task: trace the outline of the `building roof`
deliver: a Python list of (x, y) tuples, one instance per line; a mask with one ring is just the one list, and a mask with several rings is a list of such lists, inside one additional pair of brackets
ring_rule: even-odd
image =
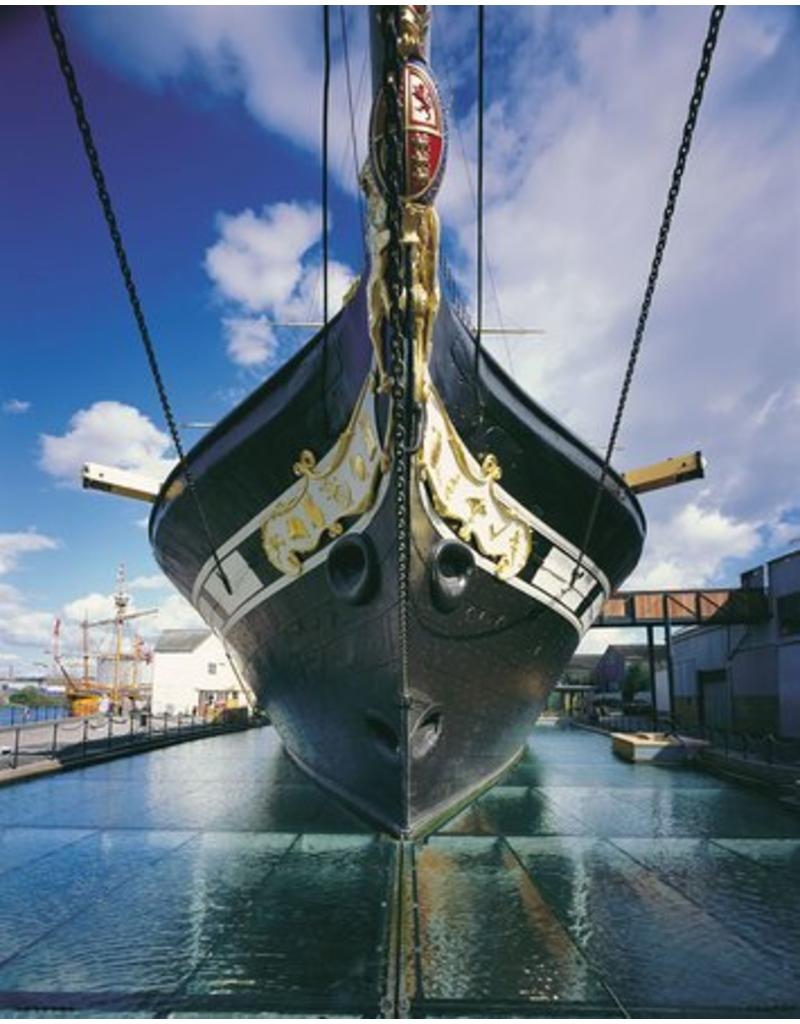
[(189, 653), (197, 649), (211, 635), (211, 630), (205, 629), (172, 629), (162, 631), (157, 640), (154, 648), (156, 653)]
[[(611, 650), (623, 658), (639, 658), (648, 659), (648, 644), (612, 644), (607, 647), (604, 656)], [(656, 660), (666, 660), (666, 648), (664, 645), (654, 644), (653, 647)]]
[(566, 672), (577, 669), (584, 669), (591, 670), (596, 666), (600, 659), (601, 655), (597, 654), (574, 654), (567, 666)]

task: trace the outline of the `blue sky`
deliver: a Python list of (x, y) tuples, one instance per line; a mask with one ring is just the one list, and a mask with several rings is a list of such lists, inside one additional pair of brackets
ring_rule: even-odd
[[(274, 321), (319, 316), (321, 16), (320, 8), (63, 8), (62, 19), (173, 405), (180, 421), (215, 421), (307, 337), (275, 329)], [(646, 498), (651, 536), (635, 584), (657, 586), (735, 582), (739, 570), (785, 551), (800, 534), (797, 485), (800, 442), (798, 70), (800, 27), (796, 8), (728, 8), (616, 462), (622, 469), (700, 447), (710, 459), (708, 480)], [(160, 605), (160, 626), (189, 624), (193, 616), (156, 571), (142, 525), (147, 506), (80, 491), (75, 470), (85, 458), (161, 473), (171, 457), (160, 410), (126, 300), (42, 16), (30, 7), (0, 21), (0, 101), (5, 142), (2, 155), (2, 361), (0, 365), (3, 495), (0, 505), (0, 671), (44, 659), (52, 620), (105, 613), (117, 563), (125, 561), (136, 606)], [(543, 339), (511, 340), (496, 352), (528, 390), (599, 448), (607, 435), (707, 19), (707, 8), (541, 8), (488, 9), (487, 248), (494, 288), (488, 288), (485, 320), (546, 328)], [(474, 280), (475, 73), (473, 8), (441, 8), (434, 18), (433, 64), (451, 111), (451, 156), (440, 203), (448, 255), (469, 294)], [(332, 292), (338, 296), (361, 265), (338, 7), (331, 9), (334, 44), (332, 160)], [(348, 40), (363, 159), (368, 98), (363, 10), (348, 8)]]

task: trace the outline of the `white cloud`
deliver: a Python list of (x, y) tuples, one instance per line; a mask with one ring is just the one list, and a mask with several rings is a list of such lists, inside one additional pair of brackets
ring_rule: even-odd
[[(310, 153), (321, 151), (322, 66), (322, 21), (318, 8), (281, 6), (266, 7), (153, 7), (144, 12), (124, 7), (86, 8), (74, 17), (99, 59), (154, 88), (169, 88), (182, 79), (190, 80), (194, 90), (208, 89), (227, 96), (239, 96), (251, 116), (269, 131), (279, 133)], [(330, 117), (331, 174), (353, 191), (355, 176), (350, 157), (349, 115), (338, 12), (331, 7), (332, 57)], [(371, 97), (366, 16), (362, 8), (347, 12), (352, 86), (356, 108), (357, 136), (362, 149)]]
[[(234, 363), (245, 368), (268, 367), (276, 361), (280, 347), (273, 323), (305, 322), (322, 316), (323, 284), (321, 268), (310, 256), (321, 235), (320, 208), (314, 205), (289, 202), (265, 206), (258, 216), (249, 208), (236, 215), (219, 214), (220, 238), (206, 252), (205, 266), (219, 296), (234, 314), (222, 318), (228, 354)], [(329, 317), (339, 310), (345, 292), (352, 282), (353, 274), (346, 266), (334, 260), (328, 260)]]
[[(0, 643), (44, 650), (50, 643), (53, 620), (52, 613), (32, 609), (23, 593), (16, 586), (0, 582)], [(59, 541), (33, 530), (24, 532), (0, 534), (0, 575), (16, 570), (21, 558), (28, 554), (56, 549), (59, 545)]]
[(92, 592), (66, 603), (63, 607), (62, 614), (65, 620), (72, 623), (80, 623), (85, 619), (90, 622), (94, 622), (113, 618), (116, 612), (113, 594), (103, 594), (96, 592)]
[[(707, 495), (693, 485), (644, 498), (650, 533), (640, 579), (685, 581), (694, 557), (696, 583), (728, 572), (725, 554), (755, 559), (755, 538), (782, 543), (797, 504), (796, 475), (800, 435), (798, 364), (798, 141), (794, 103), (797, 73), (791, 11), (737, 6), (726, 13), (623, 430), (618, 462), (623, 469), (701, 446), (710, 463)], [(485, 229), (489, 258), (505, 322), (546, 327), (545, 339), (511, 341), (514, 375), (526, 389), (599, 449), (607, 437), (708, 17), (700, 8), (522, 8), (488, 11), (489, 38)], [(310, 11), (239, 9), (155, 9), (144, 19), (140, 13), (97, 8), (79, 14), (103, 57), (160, 86), (190, 72), (218, 91), (239, 95), (259, 122), (317, 153), (320, 74), (318, 16)], [(284, 204), (221, 219), (221, 240), (209, 250), (207, 266), (233, 317), (306, 318), (318, 278), (307, 254), (320, 235), (318, 210)], [(451, 242), (451, 258), (470, 285), (475, 280), (474, 207), (459, 150), (459, 130), (474, 153), (475, 107), (453, 122), (449, 165), (439, 206)], [(461, 107), (474, 84), (474, 20), (455, 9), (437, 9), (433, 37), (435, 70), (449, 64)], [(485, 319), (496, 316), (489, 286)], [(686, 531), (684, 551), (678, 547), (677, 531)]]
[(52, 634), (53, 616), (50, 612), (34, 610), (30, 608), (23, 594), (15, 587), (0, 582), (0, 643), (25, 647), (33, 647), (43, 651), (49, 646)]
[(740, 559), (754, 556), (764, 542), (758, 523), (738, 520), (714, 507), (691, 501), (681, 507), (667, 520), (656, 520), (652, 527), (642, 562), (625, 587), (635, 589), (652, 589), (686, 587), (701, 587), (718, 581), (726, 559)]
[(161, 573), (145, 575), (135, 577), (126, 583), (126, 587), (129, 591), (142, 590), (160, 590), (172, 587), (167, 578)]
[(55, 539), (39, 533), (34, 530), (24, 532), (10, 533), (0, 533), (0, 574), (4, 574), (15, 569), (21, 557), (25, 554), (58, 548), (59, 544)]
[[(616, 464), (625, 469), (700, 447), (709, 460), (707, 494), (692, 484), (643, 499), (650, 532), (639, 580), (655, 585), (700, 585), (723, 577), (733, 583), (740, 566), (725, 559), (761, 559), (781, 513), (797, 507), (797, 453), (800, 449), (797, 372), (800, 361), (800, 251), (797, 247), (800, 161), (792, 98), (798, 79), (790, 17), (785, 12), (731, 7), (725, 17), (625, 419)], [(504, 15), (488, 12), (506, 45), (490, 54), (486, 160), (486, 237), (505, 322), (546, 327), (544, 339), (509, 341), (516, 380), (599, 450), (606, 443), (709, 14), (697, 8), (517, 9)], [(458, 146), (458, 127), (471, 154), (474, 150), (475, 108), (454, 127), (449, 165), (440, 207), (454, 237), (465, 284), (474, 281), (474, 208)], [(493, 294), (488, 288), (485, 319), (495, 319)], [(505, 363), (504, 345), (494, 347)]]
[(269, 321), (264, 317), (253, 318), (241, 317), (223, 318), (223, 327), (226, 337), (226, 346), (228, 355), (235, 364), (244, 367), (256, 367), (271, 363), (277, 354), (278, 343)]
[(71, 417), (68, 431), (62, 436), (41, 435), (40, 467), (60, 482), (68, 486), (79, 487), (82, 465), (89, 460), (140, 473), (160, 481), (168, 474), (175, 462), (169, 458), (170, 441), (167, 435), (157, 429), (147, 417), (133, 407), (114, 401), (99, 401), (87, 409), (80, 410)]
[(14, 415), (26, 413), (32, 407), (30, 402), (17, 399), (10, 399), (3, 402), (2, 407), (2, 411), (7, 414)]
[[(305, 266), (291, 293), (277, 309), (277, 314), (283, 322), (292, 322), (305, 321), (309, 316), (322, 318), (323, 298), (323, 281), (320, 267), (316, 263)], [(328, 269), (329, 318), (336, 314), (341, 306), (345, 293), (352, 284), (354, 275), (350, 268), (334, 260), (329, 260)]]
[(206, 253), (205, 268), (222, 296), (237, 303), (249, 312), (261, 312), (279, 307), (291, 295), (302, 274), (301, 258), (321, 235), (320, 209), (312, 204), (278, 203), (267, 207), (257, 216), (249, 208), (234, 216), (223, 214), (218, 215), (220, 238)]
[(153, 619), (159, 631), (167, 629), (202, 628), (206, 625), (194, 608), (179, 594), (175, 593), (170, 595), (166, 600), (159, 605), (159, 615)]

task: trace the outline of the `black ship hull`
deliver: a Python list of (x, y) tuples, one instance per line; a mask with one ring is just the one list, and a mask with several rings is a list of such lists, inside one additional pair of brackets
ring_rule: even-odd
[[(533, 403), (488, 356), (482, 356), (477, 380), (474, 340), (444, 302), (436, 319), (429, 374), (443, 420), (469, 453), (493, 452), (502, 468), (503, 493), (523, 509), (532, 543), (523, 567), (507, 576), (442, 504), (424, 464), (425, 444), (411, 466), (407, 522), (398, 524), (395, 468), (386, 457), (361, 486), (372, 431), (379, 442), (391, 432), (391, 398), (372, 388), (372, 360), (364, 284), (334, 322), (199, 443), (187, 460), (233, 593), (228, 593), (216, 570), (191, 496), (178, 471), (165, 483), (150, 520), (151, 542), (162, 569), (226, 642), (247, 684), (276, 727), (289, 754), (311, 775), (392, 834), (422, 833), (499, 777), (516, 759), (554, 684), (607, 595), (635, 567), (645, 529), (637, 502), (619, 477), (611, 472), (577, 587), (571, 578), (601, 466), (597, 456)], [(350, 454), (352, 491), (362, 486), (363, 500), (342, 503), (341, 519), (309, 539), (321, 510), (301, 491), (310, 518), (292, 520), (285, 496), (311, 480), (339, 500), (342, 495), (307, 453), (337, 452), (343, 437), (353, 444), (353, 412), (361, 401), (366, 455)], [(409, 530), (410, 557), (402, 634), (397, 557), (398, 529)], [(283, 539), (296, 533), (300, 552), (287, 556)], [(285, 531), (276, 542), (271, 522)]]

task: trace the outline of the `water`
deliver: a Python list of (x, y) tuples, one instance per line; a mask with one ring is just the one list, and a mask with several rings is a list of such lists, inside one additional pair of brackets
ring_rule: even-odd
[(421, 846), (401, 845), (378, 835), (303, 778), (284, 757), (270, 728), (212, 738), (0, 790), (0, 1012), (41, 1008), (67, 1013), (281, 1013), (367, 1015), (403, 1011), (417, 1015), (612, 1015), (787, 1013), (800, 1008), (800, 817), (765, 797), (691, 770), (627, 765), (612, 758), (606, 737), (544, 728), (534, 731), (529, 755), (503, 786), (496, 787)]

